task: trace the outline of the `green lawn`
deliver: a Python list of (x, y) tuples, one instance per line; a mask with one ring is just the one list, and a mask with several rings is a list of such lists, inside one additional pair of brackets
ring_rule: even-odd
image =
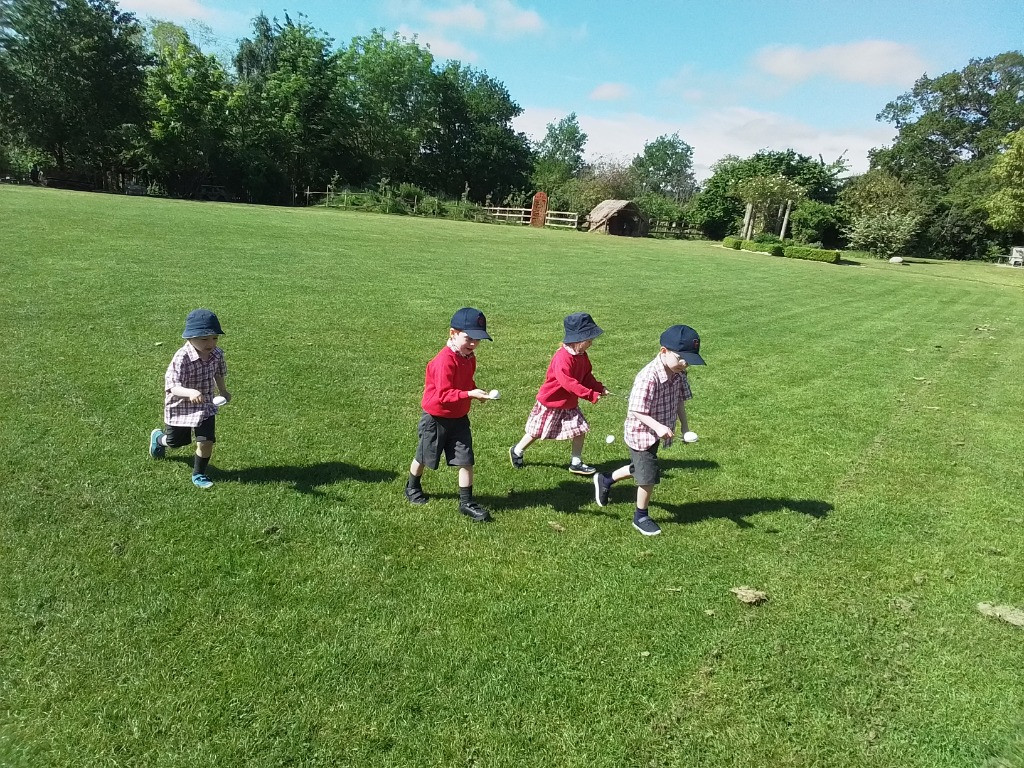
[[(0, 187), (0, 472), (0, 766), (1024, 766), (1024, 631), (978, 614), (977, 602), (1024, 605), (1024, 443), (1020, 418), (1024, 364), (1024, 271), (977, 264), (867, 262), (842, 266), (778, 259), (697, 242), (651, 241), (311, 209), (272, 209)], [(621, 396), (585, 408), (594, 430), (583, 458), (609, 470), (626, 458), (621, 440), (605, 446), (604, 434), (621, 432), (631, 378), (655, 354), (660, 331), (680, 321), (698, 328), (708, 365), (691, 373), (690, 419), (702, 441), (663, 451), (667, 472), (650, 508), (665, 534), (646, 540), (631, 529), (633, 486), (616, 485), (609, 508), (594, 505), (591, 484), (566, 472), (567, 443), (537, 443), (517, 474), (505, 452), (518, 439), (567, 313), (588, 310), (606, 331), (590, 353), (598, 377)], [(455, 472), (426, 473), (427, 507), (407, 505), (401, 493), (414, 444), (424, 365), (443, 343), (451, 311), (467, 303), (485, 310), (494, 340), (479, 351), (478, 384), (503, 390), (500, 402), (473, 405), (478, 494), (497, 522), (476, 526), (455, 512)], [(148, 432), (160, 423), (163, 377), (188, 311), (201, 305), (219, 313), (234, 402), (221, 411), (210, 492), (192, 488), (186, 450), (159, 464), (146, 455)], [(767, 591), (767, 604), (746, 608), (728, 590), (743, 584)]]

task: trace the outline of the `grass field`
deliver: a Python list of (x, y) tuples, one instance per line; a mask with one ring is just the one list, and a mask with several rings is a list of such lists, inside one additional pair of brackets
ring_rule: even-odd
[[(825, 265), (729, 251), (708, 243), (649, 241), (319, 210), (271, 209), (0, 187), (0, 470), (3, 474), (0, 519), (0, 766), (1024, 766), (1024, 630), (979, 615), (977, 602), (1024, 605), (1024, 485), (1021, 401), (1024, 372), (1024, 270), (947, 263)], [(633, 485), (616, 485), (609, 508), (596, 507), (588, 482), (566, 473), (567, 444), (537, 443), (521, 473), (507, 464), (569, 311), (589, 310), (606, 331), (590, 352), (598, 378), (624, 396), (668, 324), (697, 327), (708, 366), (691, 373), (690, 421), (702, 441), (668, 449), (651, 510), (665, 534), (646, 540), (631, 529)], [(413, 451), (424, 365), (443, 343), (451, 311), (467, 303), (485, 310), (494, 342), (480, 349), (477, 382), (504, 397), (473, 407), (478, 499), (493, 511), (494, 525), (474, 525), (455, 512), (455, 472), (426, 473), (427, 507), (406, 505), (401, 492)], [(149, 430), (160, 424), (163, 376), (190, 308), (218, 311), (234, 400), (220, 415), (210, 492), (191, 487), (187, 450), (155, 463), (146, 452)], [(583, 458), (608, 470), (626, 458), (621, 441), (605, 446), (604, 434), (620, 434), (627, 400), (619, 396), (585, 408), (594, 430)], [(768, 603), (746, 608), (728, 590), (743, 584), (767, 591)]]

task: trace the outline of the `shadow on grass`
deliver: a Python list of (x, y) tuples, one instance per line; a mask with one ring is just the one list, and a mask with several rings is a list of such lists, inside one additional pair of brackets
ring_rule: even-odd
[[(572, 476), (560, 481), (556, 486), (526, 490), (511, 489), (505, 496), (493, 495), (476, 495), (476, 501), (494, 512), (503, 512), (534, 507), (550, 507), (557, 512), (567, 514), (584, 514), (616, 518), (622, 516), (608, 508), (599, 507), (596, 503), (594, 486), (592, 476)], [(672, 469), (701, 470), (715, 469), (719, 467), (718, 462), (702, 459), (689, 460), (675, 459), (660, 460), (664, 476), (670, 475)], [(629, 479), (616, 485), (613, 494), (627, 493), (630, 500), (635, 498), (635, 485)], [(457, 494), (450, 492), (431, 493), (427, 493), (433, 498), (456, 500)], [(621, 460), (603, 467), (602, 471), (609, 472), (627, 463)], [(564, 464), (548, 464), (539, 462), (528, 466), (565, 468)], [(628, 487), (628, 491), (617, 490)]]
[(833, 505), (825, 501), (783, 498), (742, 498), (725, 500), (692, 502), (681, 504), (669, 504), (653, 500), (652, 505), (665, 510), (677, 524), (687, 524), (712, 519), (729, 519), (742, 528), (754, 527), (745, 518), (758, 514), (783, 510), (789, 510), (821, 519), (834, 509)]
[(290, 484), (298, 492), (319, 495), (324, 494), (319, 488), (342, 481), (353, 481), (365, 483), (386, 483), (394, 480), (397, 476), (396, 471), (369, 469), (338, 461), (334, 461), (304, 466), (293, 466), (289, 465), (275, 466), (253, 467), (237, 470), (217, 470), (212, 474), (218, 481), (254, 484)]

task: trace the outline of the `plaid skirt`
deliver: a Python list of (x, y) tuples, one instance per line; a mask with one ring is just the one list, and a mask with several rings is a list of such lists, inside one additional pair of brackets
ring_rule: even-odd
[(564, 440), (587, 434), (590, 430), (589, 425), (579, 408), (565, 409), (548, 408), (537, 401), (534, 406), (527, 421), (525, 429), (526, 434), (535, 439), (545, 439)]

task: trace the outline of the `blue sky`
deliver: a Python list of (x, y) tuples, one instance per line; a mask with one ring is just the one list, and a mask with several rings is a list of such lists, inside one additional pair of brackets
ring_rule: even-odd
[(574, 111), (588, 136), (587, 157), (630, 158), (657, 136), (676, 132), (693, 147), (697, 176), (706, 177), (712, 164), (726, 154), (746, 156), (762, 148), (794, 150), (830, 161), (844, 153), (853, 171), (866, 170), (868, 149), (890, 143), (895, 131), (874, 119), (886, 103), (909, 89), (921, 74), (933, 76), (964, 67), (970, 59), (1024, 48), (1024, 4), (1019, 0), (974, 0), (922, 2), (918, 0), (793, 0), (643, 1), (629, 3), (574, 0), (541, 3), (519, 0), (305, 0), (279, 5), (260, 0), (121, 0), (122, 7), (144, 17), (207, 23), (226, 49), (248, 32), (250, 19), (261, 10), (270, 17), (301, 13), (341, 44), (378, 26), (427, 43), (436, 57), (460, 59), (502, 81), (525, 111), (515, 125), (536, 139), (542, 138), (546, 125)]

